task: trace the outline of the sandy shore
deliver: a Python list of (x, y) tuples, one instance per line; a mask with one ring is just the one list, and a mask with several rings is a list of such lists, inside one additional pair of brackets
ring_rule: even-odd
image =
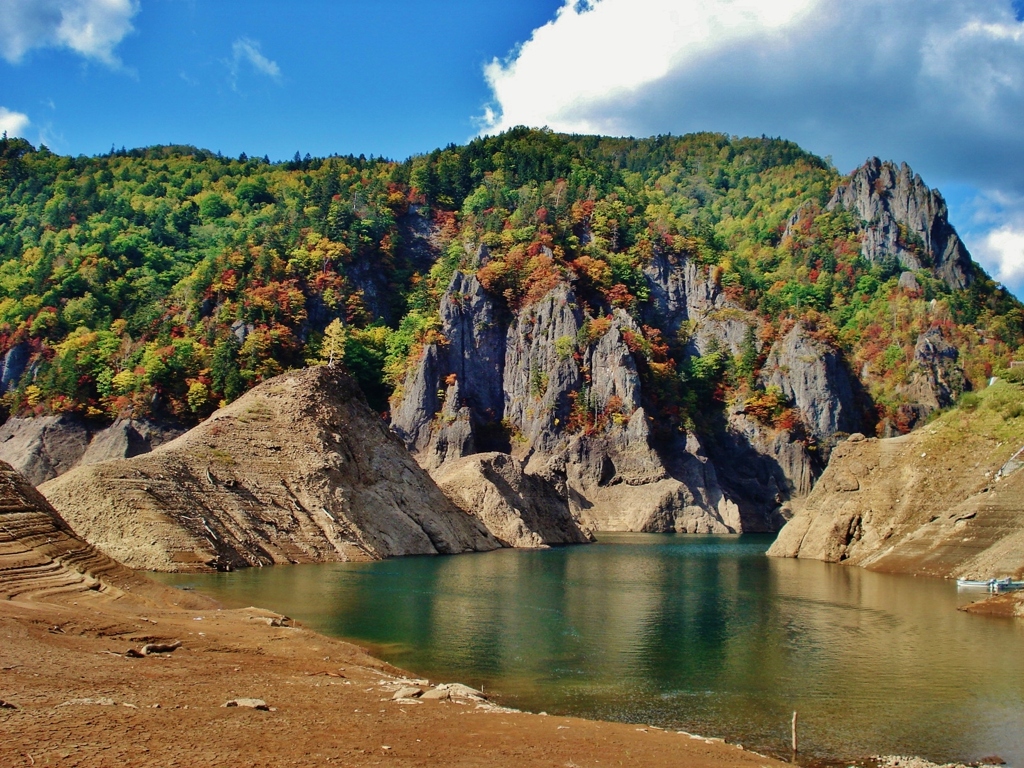
[[(472, 699), (393, 701), (394, 692), (407, 684), (407, 675), (347, 643), (317, 635), (300, 627), (276, 626), (271, 613), (257, 609), (223, 610), (196, 595), (148, 588), (145, 602), (126, 594), (116, 600), (95, 592), (75, 593), (58, 602), (0, 601), (0, 766), (154, 766), (473, 765), (576, 766), (595, 765), (692, 766), (696, 768), (762, 768), (784, 764), (717, 741), (637, 726), (512, 712)], [(178, 640), (183, 644), (174, 651), (133, 658), (125, 651)], [(222, 705), (242, 697), (264, 700), (268, 711)]]

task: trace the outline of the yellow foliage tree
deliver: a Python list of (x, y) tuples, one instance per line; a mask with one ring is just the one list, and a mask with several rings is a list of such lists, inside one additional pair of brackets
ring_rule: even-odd
[(344, 358), (347, 332), (340, 319), (336, 318), (326, 327), (320, 353), (320, 363), (325, 364), (333, 368), (336, 362), (341, 362)]

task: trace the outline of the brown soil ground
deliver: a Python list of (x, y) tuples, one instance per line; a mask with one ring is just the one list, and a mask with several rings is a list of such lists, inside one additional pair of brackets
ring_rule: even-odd
[[(427, 687), (352, 645), (317, 635), (261, 609), (223, 610), (202, 596), (161, 586), (116, 563), (74, 535), (45, 499), (9, 466), (0, 461), (0, 768), (19, 766), (160, 766), (321, 766), (325, 765), (480, 766), (688, 765), (697, 768), (768, 768), (779, 763), (723, 743), (650, 728), (517, 713), (456, 690), (460, 697), (448, 700), (392, 700), (402, 687)], [(241, 698), (264, 700), (266, 710), (223, 705)], [(162, 645), (167, 652), (128, 656), (147, 645)]]
[[(355, 646), (294, 627), (270, 625), (268, 611), (219, 609), (185, 592), (179, 595), (193, 607), (137, 603), (127, 595), (117, 600), (87, 591), (58, 602), (0, 601), (0, 699), (16, 708), (0, 707), (0, 766), (234, 766), (349, 765), (686, 766), (717, 768), (758, 768), (783, 764), (723, 743), (650, 728), (502, 711), (472, 702), (390, 700), (404, 673), (368, 656)], [(130, 647), (180, 639), (183, 645), (174, 652), (131, 659), (123, 655)], [(264, 699), (273, 711), (222, 707), (239, 696)]]
[(1015, 617), (1024, 618), (1024, 592), (1019, 591), (995, 595), (964, 606), (959, 609), (970, 614), (1003, 617)]

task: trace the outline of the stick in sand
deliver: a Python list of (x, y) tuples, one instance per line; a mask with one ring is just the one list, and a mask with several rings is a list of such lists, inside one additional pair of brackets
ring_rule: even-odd
[(798, 752), (798, 712), (794, 710), (792, 720), (792, 750), (794, 758)]

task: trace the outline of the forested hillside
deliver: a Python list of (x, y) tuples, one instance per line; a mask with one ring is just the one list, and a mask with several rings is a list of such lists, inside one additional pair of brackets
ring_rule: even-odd
[[(959, 354), (960, 392), (1005, 367), (1024, 342), (1024, 314), (1019, 303), (971, 264), (960, 282), (943, 278), (922, 235), (905, 226), (892, 231), (893, 247), (880, 256), (865, 255), (865, 222), (855, 211), (828, 203), (843, 179), (828, 163), (783, 140), (703, 134), (640, 140), (569, 136), (520, 129), (400, 162), (352, 157), (299, 158), (281, 164), (249, 157), (227, 158), (183, 145), (113, 152), (99, 157), (63, 157), (6, 136), (0, 143), (0, 347), (5, 410), (13, 414), (75, 412), (98, 419), (152, 415), (196, 422), (267, 377), (320, 358), (324, 331), (335, 318), (343, 324), (344, 361), (380, 411), (426, 344), (445, 341), (438, 311), (456, 271), (468, 271), (512, 314), (524, 311), (560, 284), (571, 285), (588, 321), (562, 351), (570, 357), (603, 335), (616, 308), (635, 318), (637, 331), (623, 333), (642, 379), (649, 412), (658, 414), (658, 428), (701, 429), (711, 412), (737, 402), (766, 424), (797, 430), (799, 418), (783, 391), (758, 377), (771, 345), (800, 323), (841, 355), (866, 388), (879, 425), (906, 430), (919, 416), (910, 382), (922, 334), (935, 329)], [(693, 327), (652, 325), (650, 282), (643, 273), (655, 257), (688, 261), (703, 271), (734, 309), (758, 317), (738, 348), (692, 343)], [(617, 413), (588, 410), (582, 398), (568, 430), (593, 431)]]

